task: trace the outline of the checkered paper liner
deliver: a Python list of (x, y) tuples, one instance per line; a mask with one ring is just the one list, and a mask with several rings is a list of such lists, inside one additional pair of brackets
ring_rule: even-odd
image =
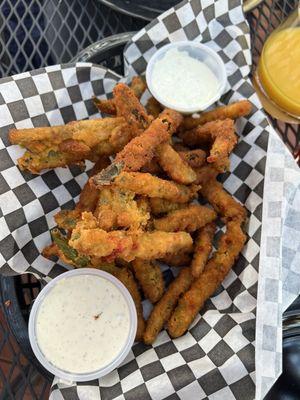
[[(247, 207), (249, 214), (247, 226), (248, 241), (238, 261), (217, 292), (210, 300), (184, 336), (172, 341), (166, 331), (161, 332), (153, 346), (136, 344), (121, 367), (98, 381), (68, 385), (56, 380), (53, 385), (51, 399), (156, 399), (253, 399), (255, 395), (255, 372), (259, 399), (280, 374), (281, 340), (280, 334), (281, 298), (281, 244), (279, 232), (263, 234), (269, 216), (265, 209), (264, 186), (270, 190), (275, 185), (266, 166), (270, 161), (268, 147), (270, 128), (248, 77), (251, 62), (249, 33), (240, 2), (235, 0), (226, 1), (193, 0), (184, 2), (160, 16), (136, 35), (124, 52), (127, 76), (143, 73), (148, 60), (156, 49), (168, 42), (187, 39), (205, 42), (219, 53), (225, 63), (231, 89), (223, 96), (222, 103), (227, 103), (246, 98), (253, 103), (253, 111), (250, 117), (240, 119), (236, 124), (240, 140), (231, 157), (231, 172), (222, 177), (226, 189)], [(0, 83), (0, 122), (1, 132), (0, 155), (0, 205), (1, 209), (0, 242), (1, 273), (9, 274), (30, 272), (47, 281), (69, 268), (63, 264), (50, 262), (41, 256), (41, 251), (51, 240), (49, 230), (55, 226), (53, 217), (60, 209), (73, 207), (87, 178), (87, 173), (75, 168), (58, 168), (36, 176), (20, 171), (17, 166), (17, 159), (24, 151), (18, 147), (10, 145), (7, 134), (10, 128), (65, 124), (72, 120), (100, 117), (90, 99), (94, 95), (106, 97), (121, 77), (101, 67), (86, 63), (78, 63), (74, 65), (59, 65), (2, 79)], [(267, 292), (271, 286), (266, 274), (266, 262), (273, 254), (275, 261), (270, 276), (277, 282), (278, 291), (273, 293), (272, 312), (279, 318), (265, 324), (264, 306)], [(283, 222), (286, 206), (282, 191), (277, 209), (278, 217)], [(265, 373), (266, 345), (273, 365)], [(165, 266), (164, 276), (167, 283), (173, 278), (172, 270)], [(264, 326), (275, 327), (271, 338)], [(254, 351), (255, 333), (260, 340)], [(290, 154), (285, 156), (288, 162), (292, 163)], [(146, 304), (146, 314), (151, 307)], [(285, 171), (285, 164), (280, 167)]]

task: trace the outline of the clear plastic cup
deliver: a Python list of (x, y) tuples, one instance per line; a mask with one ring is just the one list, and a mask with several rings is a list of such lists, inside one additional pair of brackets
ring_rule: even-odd
[[(225, 90), (227, 82), (227, 75), (224, 62), (216, 52), (207, 46), (203, 44), (190, 41), (181, 41), (172, 43), (171, 43), (162, 47), (156, 52), (153, 54), (148, 63), (146, 71), (146, 79), (148, 87), (153, 96), (160, 103), (164, 106), (185, 114), (190, 114), (205, 110), (214, 103), (221, 97)], [(212, 97), (206, 103), (201, 105), (201, 108), (197, 107), (192, 107), (187, 104), (186, 107), (177, 107), (175, 103), (173, 104), (165, 99), (162, 91), (157, 91), (153, 86), (153, 69), (157, 61), (163, 58), (168, 50), (175, 48), (179, 51), (184, 51), (188, 53), (190, 57), (194, 58), (202, 62), (210, 69), (217, 79), (218, 83), (217, 93)], [(184, 80), (184, 76), (181, 78)]]
[[(82, 268), (80, 269), (72, 270), (62, 274), (55, 278), (44, 287), (35, 300), (29, 318), (29, 337), (32, 348), (35, 355), (41, 364), (50, 372), (62, 380), (67, 382), (86, 381), (97, 379), (106, 375), (113, 370), (118, 367), (128, 354), (134, 342), (137, 328), (137, 317), (135, 305), (129, 292), (126, 288), (120, 281), (110, 274), (103, 271), (89, 268)], [(48, 294), (60, 280), (79, 275), (92, 275), (106, 279), (116, 287), (120, 291), (128, 305), (130, 320), (129, 324), (130, 324), (128, 336), (124, 345), (117, 356), (108, 364), (95, 371), (84, 373), (73, 373), (60, 369), (46, 358), (39, 347), (36, 331), (36, 322), (39, 309), (43, 301)]]

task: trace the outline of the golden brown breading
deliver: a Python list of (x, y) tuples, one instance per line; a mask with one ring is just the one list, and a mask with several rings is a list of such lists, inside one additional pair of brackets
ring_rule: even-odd
[(195, 171), (197, 175), (197, 178), (196, 183), (202, 186), (212, 180), (215, 180), (219, 173), (215, 168), (213, 164), (205, 164), (200, 168), (195, 168)]
[(131, 86), (130, 87), (138, 99), (140, 99), (147, 87), (145, 80), (145, 79), (140, 76), (134, 76), (129, 86)]
[(191, 236), (185, 232), (181, 232), (173, 233), (156, 231), (152, 232), (135, 231), (115, 231), (107, 232), (99, 228), (97, 221), (91, 213), (83, 212), (82, 219), (73, 230), (69, 245), (75, 249), (81, 254), (89, 256), (104, 257), (108, 262), (112, 261), (116, 258), (120, 258), (129, 261), (139, 258), (148, 260), (161, 258), (166, 254), (190, 248), (192, 241)]
[(221, 237), (218, 251), (212, 257), (207, 264), (202, 274), (194, 281), (190, 287), (179, 300), (178, 304), (171, 316), (168, 322), (167, 329), (170, 336), (175, 338), (184, 334), (208, 298), (213, 295), (216, 290), (222, 282), (230, 270), (243, 247), (246, 240), (245, 236), (238, 221), (232, 221), (227, 223), (227, 232)]
[(157, 161), (156, 156), (149, 161), (141, 168), (141, 172), (153, 174), (151, 175), (160, 175), (164, 172)]
[(205, 123), (205, 125), (197, 127), (193, 129), (180, 132), (178, 135), (182, 140), (185, 145), (192, 148), (196, 147), (200, 147), (204, 146), (209, 145), (212, 143), (212, 134), (211, 125), (207, 126)]
[(149, 125), (151, 121), (151, 119), (148, 115), (145, 109), (141, 104), (139, 100), (136, 96), (133, 90), (123, 83), (119, 83), (113, 88), (114, 99), (114, 103), (116, 108), (117, 116), (120, 117), (124, 117), (131, 129), (133, 137), (140, 135)]
[(234, 131), (234, 121), (231, 119), (227, 119), (223, 120), (218, 120), (210, 122), (181, 134), (183, 142), (191, 146), (200, 146), (204, 143), (212, 143), (210, 154), (207, 158), (207, 163), (214, 163), (215, 168), (219, 171), (223, 172), (228, 169), (229, 163), (228, 157), (237, 142), (237, 137)]
[(214, 235), (216, 228), (216, 224), (213, 222), (208, 224), (199, 230), (198, 234), (194, 243), (194, 251), (193, 258), (191, 264), (191, 269), (193, 277), (197, 279), (203, 271), (208, 259), (213, 247), (212, 243)]
[(195, 204), (193, 204), (184, 208), (170, 212), (167, 216), (159, 219), (154, 220), (154, 225), (155, 229), (162, 231), (171, 232), (178, 232), (180, 231), (193, 232), (213, 221), (216, 219), (217, 215), (215, 211), (207, 207)]
[(20, 130), (12, 129), (8, 135), (12, 144), (18, 144), (28, 149), (25, 153), (18, 161), (20, 168), (24, 170), (28, 170), (33, 173), (39, 173), (42, 169), (60, 167), (83, 162), (86, 158), (95, 162), (100, 156), (113, 154), (121, 149), (132, 137), (124, 118), (105, 118), (101, 119), (79, 121), (75, 121), (64, 126), (57, 126), (40, 128), (18, 129)]
[(99, 192), (98, 203), (94, 214), (98, 221), (98, 227), (107, 231), (119, 228), (129, 228), (134, 230), (146, 225), (150, 217), (149, 211), (144, 211), (140, 208), (139, 208), (137, 203), (134, 199), (135, 195), (133, 192), (127, 191), (113, 187), (103, 187)]
[(160, 300), (154, 307), (152, 311), (146, 324), (146, 327), (143, 338), (146, 344), (152, 344), (155, 340), (158, 334), (162, 329), (164, 325), (170, 317), (177, 303), (179, 298), (190, 286), (192, 282), (192, 276), (189, 268), (182, 268), (179, 274), (169, 286), (163, 296)]
[(159, 163), (162, 168), (169, 176), (171, 178), (176, 182), (183, 184), (190, 184), (194, 182), (197, 178), (196, 174), (186, 161), (175, 151), (169, 143), (163, 143), (157, 147), (157, 159)]
[(206, 152), (200, 149), (194, 149), (196, 150), (180, 151), (178, 153), (183, 160), (192, 168), (198, 168), (204, 165), (205, 164), (206, 156)]
[(73, 209), (75, 210), (62, 210), (58, 212), (58, 213), (54, 215), (54, 219), (58, 227), (67, 231), (70, 231), (75, 228), (76, 225), (79, 220), (80, 222), (81, 216), (81, 211), (79, 210)]
[(175, 253), (170, 254), (166, 254), (160, 261), (172, 267), (180, 267), (189, 266), (192, 260), (192, 253), (193, 247), (192, 245), (190, 251), (183, 251)]
[(156, 303), (162, 296), (164, 292), (164, 282), (162, 273), (158, 264), (148, 260), (136, 259), (132, 262), (132, 266), (135, 277), (139, 283), (144, 294), (147, 299), (152, 303)]
[(82, 142), (88, 146), (92, 147), (101, 142), (107, 140), (110, 136), (113, 130), (126, 122), (125, 118), (104, 118), (102, 119), (98, 119), (77, 121), (73, 121), (65, 125), (59, 126), (19, 129), (11, 129), (9, 133), (9, 138), (12, 144), (18, 144), (33, 152), (36, 150), (40, 151), (47, 148), (52, 145), (58, 145), (66, 140), (71, 139)]
[[(111, 115), (116, 115), (117, 111), (115, 103), (114, 98), (110, 99), (99, 99), (94, 96), (93, 101), (95, 105), (99, 110), (102, 114), (103, 113)], [(137, 98), (140, 99), (140, 98), (146, 89), (146, 84), (142, 77), (136, 76), (137, 77), (133, 77), (131, 84), (129, 85), (131, 89), (134, 93)]]
[(138, 171), (149, 161), (153, 158), (156, 149), (158, 145), (168, 140), (170, 137), (177, 129), (182, 120), (182, 115), (173, 110), (165, 109), (151, 124), (140, 136), (133, 139), (117, 154), (115, 162), (121, 164), (124, 171)]
[(114, 181), (114, 185), (120, 188), (133, 191), (135, 193), (153, 198), (156, 197), (169, 200), (173, 202), (184, 203), (188, 202), (196, 196), (199, 187), (194, 185), (186, 186), (175, 183), (171, 181), (164, 180), (147, 173), (131, 172), (133, 173), (125, 172), (121, 172)]
[[(212, 137), (214, 140), (212, 147), (210, 151), (210, 155), (206, 158), (208, 163), (213, 163), (216, 169), (221, 172), (228, 170), (229, 166), (229, 161), (228, 157), (231, 152), (235, 146), (237, 142), (237, 137), (234, 131), (234, 121), (231, 119), (226, 119), (222, 121), (216, 121)], [(213, 124), (213, 122), (210, 123)]]
[(172, 202), (163, 198), (160, 198), (154, 197), (149, 199), (150, 206), (151, 208), (151, 212), (156, 216), (180, 209), (187, 206), (185, 204), (173, 202)]
[(182, 125), (185, 130), (192, 129), (200, 125), (202, 125), (208, 122), (216, 120), (223, 120), (227, 118), (236, 119), (242, 116), (248, 115), (251, 111), (252, 107), (251, 103), (247, 100), (243, 100), (231, 104), (215, 108), (213, 110), (201, 113), (200, 117), (196, 118), (190, 117), (185, 117)]
[(215, 179), (213, 179), (204, 184), (201, 189), (201, 193), (206, 200), (212, 205), (216, 212), (220, 214), (225, 221), (233, 219), (244, 220), (246, 219), (246, 209), (239, 203), (229, 194), (223, 188), (222, 184)]
[(145, 321), (143, 315), (143, 311), (141, 297), (137, 284), (135, 280), (131, 271), (127, 268), (118, 268), (115, 275), (124, 285), (128, 290), (131, 295), (136, 307), (137, 315), (137, 325), (136, 340), (138, 341), (142, 340), (145, 328)]
[[(95, 208), (96, 208), (97, 202), (99, 195), (99, 190), (95, 186), (91, 184), (89, 179), (84, 186), (80, 194), (78, 203), (76, 205), (75, 209), (81, 211), (89, 211), (94, 212)], [(90, 176), (92, 176), (99, 172), (110, 164), (110, 160), (108, 156), (101, 156), (97, 161), (90, 172)]]
[(94, 104), (98, 109), (101, 113), (112, 115), (116, 115), (116, 109), (115, 104), (113, 99), (99, 99), (96, 97), (94, 95), (92, 99)]

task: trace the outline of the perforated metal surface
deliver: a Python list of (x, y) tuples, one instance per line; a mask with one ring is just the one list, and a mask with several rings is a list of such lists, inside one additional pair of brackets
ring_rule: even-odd
[(140, 29), (146, 23), (124, 15), (120, 18), (118, 13), (103, 5), (96, 4), (93, 0), (11, 0), (1, 0), (0, 5), (0, 77), (58, 63), (65, 63), (72, 59), (81, 49), (102, 38), (120, 32)]

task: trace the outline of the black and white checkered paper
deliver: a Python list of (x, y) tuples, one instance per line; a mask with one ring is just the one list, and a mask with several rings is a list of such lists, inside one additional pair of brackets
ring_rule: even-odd
[[(224, 187), (248, 208), (249, 214), (247, 229), (249, 239), (238, 261), (217, 292), (207, 303), (186, 334), (172, 341), (165, 330), (161, 332), (153, 346), (147, 346), (141, 343), (135, 345), (123, 365), (104, 378), (93, 382), (68, 384), (55, 380), (52, 389), (51, 399), (97, 400), (166, 399), (170, 400), (235, 399), (252, 400), (255, 396), (255, 378), (257, 399), (261, 399), (280, 373), (281, 347), (281, 244), (280, 236), (288, 201), (292, 202), (295, 187), (291, 178), (291, 196), (286, 202), (281, 191), (281, 197), (272, 201), (277, 204), (266, 209), (264, 187), (271, 191), (279, 182), (265, 165), (271, 162), (268, 144), (273, 136), (258, 99), (248, 78), (251, 62), (249, 30), (239, 0), (187, 0), (157, 18), (135, 36), (125, 49), (126, 76), (144, 73), (147, 62), (156, 49), (171, 41), (188, 40), (201, 41), (216, 50), (225, 62), (230, 89), (222, 98), (224, 104), (246, 98), (253, 103), (253, 111), (250, 117), (240, 119), (236, 124), (240, 140), (231, 157), (231, 172), (223, 176)], [(74, 168), (58, 168), (36, 176), (20, 171), (17, 166), (17, 159), (24, 151), (18, 147), (10, 145), (7, 134), (8, 129), (61, 124), (78, 119), (99, 117), (91, 101), (92, 95), (107, 96), (121, 77), (101, 67), (85, 63), (74, 65), (60, 65), (18, 75), (0, 80), (0, 123), (1, 131), (0, 154), (0, 205), (1, 209), (0, 246), (1, 273), (8, 274), (30, 272), (47, 281), (66, 270), (64, 264), (55, 264), (41, 256), (42, 249), (51, 242), (49, 230), (55, 226), (53, 216), (62, 208), (72, 208), (87, 178), (87, 173)], [(268, 224), (273, 216), (280, 219), (281, 225), (274, 235)], [(266, 302), (273, 314), (273, 321), (263, 312)], [(163, 273), (168, 282), (172, 277), (172, 271), (167, 267)], [(285, 164), (275, 170), (284, 179)], [(292, 165), (291, 156), (286, 154), (284, 159)], [(295, 297), (298, 288), (294, 288), (290, 297)]]

